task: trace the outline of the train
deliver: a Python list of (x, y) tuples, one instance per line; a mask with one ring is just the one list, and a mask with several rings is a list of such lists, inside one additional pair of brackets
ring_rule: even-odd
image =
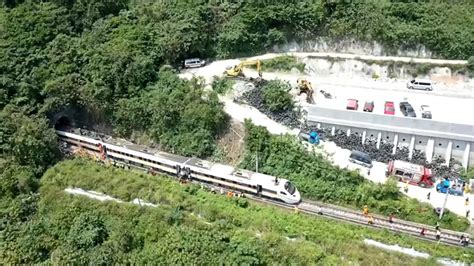
[(172, 175), (176, 175), (180, 178), (201, 182), (237, 191), (246, 194), (250, 194), (290, 204), (298, 204), (301, 200), (301, 195), (293, 183), (286, 179), (276, 177), (243, 169), (239, 169), (231, 166), (212, 162), (193, 157), (186, 157), (164, 152), (151, 153), (131, 147), (124, 147), (110, 139), (105, 141), (61, 130), (55, 130), (59, 140), (73, 147), (79, 147), (95, 154), (99, 154), (101, 159), (130, 164), (153, 171), (157, 171)]

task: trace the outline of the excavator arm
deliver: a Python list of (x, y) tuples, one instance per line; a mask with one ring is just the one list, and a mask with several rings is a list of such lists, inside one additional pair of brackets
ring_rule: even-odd
[(244, 66), (249, 66), (256, 65), (257, 70), (260, 78), (261, 77), (262, 77), (261, 65), (261, 61), (257, 59), (257, 60), (242, 61), (242, 62), (237, 65), (234, 66), (229, 69), (226, 70), (225, 73), (228, 77), (232, 77), (243, 76), (243, 70)]

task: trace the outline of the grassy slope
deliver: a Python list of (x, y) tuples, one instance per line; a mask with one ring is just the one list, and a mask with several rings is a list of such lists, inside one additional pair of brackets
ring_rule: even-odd
[[(460, 260), (474, 260), (474, 252), (452, 247), (440, 246), (401, 235), (397, 235), (384, 231), (373, 230), (323, 219), (296, 215), (279, 209), (251, 204), (245, 208), (245, 202), (238, 202), (207, 193), (193, 187), (182, 188), (178, 183), (167, 178), (155, 177), (109, 168), (90, 162), (76, 160), (63, 162), (48, 171), (42, 179), (41, 192), (42, 197), (39, 205), (40, 215), (49, 219), (53, 230), (71, 223), (75, 215), (61, 215), (61, 213), (92, 211), (101, 213), (107, 220), (108, 228), (112, 235), (119, 232), (123, 226), (130, 229), (133, 235), (143, 235), (144, 249), (133, 251), (134, 258), (142, 256), (148, 247), (155, 245), (155, 240), (166, 246), (167, 242), (156, 238), (171, 228), (177, 227), (186, 230), (193, 230), (197, 228), (212, 230), (218, 228), (219, 232), (230, 237), (230, 242), (246, 243), (262, 253), (255, 253), (262, 263), (294, 263), (305, 264), (317, 262), (335, 264), (346, 264), (350, 261), (358, 263), (379, 265), (414, 264), (423, 264), (434, 262), (410, 258), (402, 255), (391, 253), (365, 246), (361, 243), (364, 238), (380, 240), (386, 243), (396, 243), (438, 256), (454, 258)], [(129, 204), (101, 203), (76, 196), (68, 196), (62, 190), (70, 186), (91, 190), (100, 191), (127, 201), (137, 197), (160, 204), (160, 208), (145, 208), (141, 210)], [(175, 211), (178, 205), (184, 218), (181, 223), (172, 225), (163, 222)], [(297, 238), (295, 242), (289, 242), (285, 237)], [(130, 219), (135, 221), (136, 226), (131, 226)], [(261, 238), (255, 237), (256, 233), (261, 233)], [(60, 237), (55, 243), (61, 243)], [(198, 214), (203, 218), (195, 218)], [(212, 223), (207, 226), (204, 222)]]

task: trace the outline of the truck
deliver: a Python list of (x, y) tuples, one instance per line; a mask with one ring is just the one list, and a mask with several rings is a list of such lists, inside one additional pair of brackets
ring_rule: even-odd
[(386, 173), (386, 177), (393, 177), (397, 179), (402, 182), (409, 182), (409, 184), (416, 185), (425, 188), (429, 188), (433, 187), (435, 182), (432, 176), (432, 170), (423, 166), (399, 160), (395, 160), (389, 162)]
[(304, 132), (300, 132), (298, 135), (301, 140), (308, 141), (309, 143), (318, 145), (320, 141), (320, 137), (318, 133), (313, 131), (309, 133), (310, 134)]
[(439, 182), (436, 186), (436, 191), (442, 193), (446, 193), (449, 191), (449, 195), (463, 196), (464, 192), (463, 194), (464, 183), (460, 181), (459, 182), (455, 182), (452, 186), (451, 184), (451, 181), (447, 178), (445, 178), (445, 179)]

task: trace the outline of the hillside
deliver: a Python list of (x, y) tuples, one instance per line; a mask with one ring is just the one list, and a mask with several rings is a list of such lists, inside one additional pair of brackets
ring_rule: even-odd
[[(47, 262), (51, 263), (110, 264), (141, 264), (149, 262), (168, 264), (219, 264), (227, 262), (250, 264), (272, 264), (276, 263), (308, 265), (313, 263), (348, 265), (352, 263), (386, 265), (398, 265), (403, 264), (418, 265), (435, 264), (434, 260), (417, 259), (404, 255), (379, 250), (363, 245), (363, 239), (382, 240), (387, 243), (400, 243), (406, 246), (416, 246), (418, 251), (425, 251), (436, 257), (448, 257), (458, 260), (472, 260), (474, 253), (453, 247), (437, 248), (430, 243), (390, 233), (303, 215), (257, 204), (243, 199), (231, 199), (206, 192), (194, 185), (182, 186), (166, 177), (153, 176), (106, 167), (92, 162), (77, 160), (65, 161), (48, 170), (42, 178), (36, 214), (23, 226), (10, 227), (7, 231), (10, 241), (1, 241), (0, 260), (3, 264), (32, 263)], [(126, 203), (105, 202), (67, 194), (64, 189), (73, 187), (101, 192), (121, 200)], [(140, 207), (129, 202), (136, 198), (158, 205), (156, 207)]]

